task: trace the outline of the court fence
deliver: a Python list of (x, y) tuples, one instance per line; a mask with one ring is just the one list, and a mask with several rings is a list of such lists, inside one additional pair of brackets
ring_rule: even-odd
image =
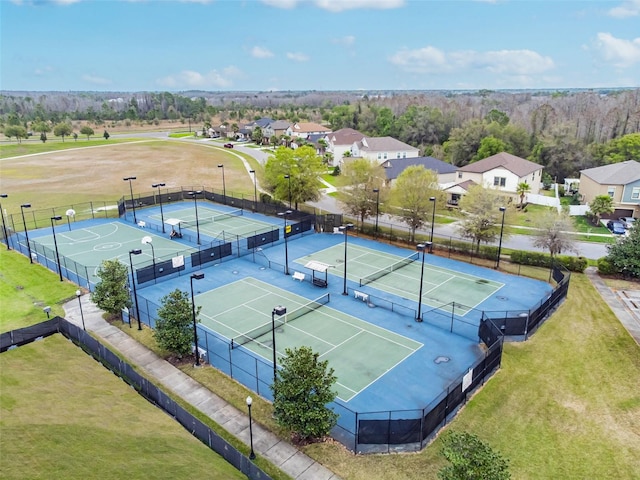
[(199, 440), (222, 457), (251, 480), (271, 480), (269, 476), (245, 455), (228, 442), (203, 422), (191, 414), (151, 381), (138, 373), (132, 366), (94, 338), (87, 332), (62, 317), (56, 317), (42, 323), (9, 332), (5, 332), (0, 335), (0, 352), (21, 346), (47, 336), (59, 333), (73, 342), (136, 390), (140, 395), (175, 419), (184, 428)]

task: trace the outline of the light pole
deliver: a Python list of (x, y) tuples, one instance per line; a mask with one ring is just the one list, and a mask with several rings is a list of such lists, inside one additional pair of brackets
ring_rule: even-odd
[(54, 216), (52, 217), (51, 218), (51, 224), (55, 250), (57, 264), (60, 281), (62, 282), (63, 280), (59, 255), (59, 252), (57, 244), (55, 229), (54, 225), (54, 221), (58, 221), (61, 220), (61, 216)]
[(291, 175), (288, 174), (283, 176), (285, 177), (283, 178), (288, 179), (288, 193), (289, 209), (291, 209), (292, 202), (291, 201)]
[[(272, 335), (273, 357), (273, 373), (274, 389), (275, 387), (275, 383), (277, 375), (276, 352), (277, 354), (275, 335), (275, 315), (281, 316), (287, 313), (286, 307), (280, 305), (275, 307), (272, 311)], [(275, 390), (274, 392), (274, 401), (275, 399)]]
[(287, 226), (288, 228), (287, 221), (287, 216), (293, 212), (290, 210), (288, 210), (284, 212), (278, 212), (278, 216), (282, 216), (284, 220), (284, 228), (283, 233), (284, 231), (285, 251), (285, 275), (289, 275), (288, 256), (288, 243)]
[(253, 174), (254, 192), (254, 212), (258, 211), (257, 210), (257, 186), (256, 175), (256, 171), (252, 169), (253, 170), (249, 170), (249, 173)]
[(502, 242), (505, 216), (506, 208), (507, 207), (500, 207), (499, 209), (502, 213), (502, 218), (500, 234), (499, 245), (495, 268), (496, 269), (500, 268), (499, 267), (501, 251)]
[(422, 259), (421, 272), (419, 292), (418, 305), (417, 315), (416, 322), (422, 322), (421, 313), (422, 300), (423, 282), (424, 270), (425, 250), (431, 248), (431, 242), (427, 242), (423, 244), (421, 243), (416, 246), (417, 250), (422, 252)]
[(152, 188), (157, 188), (158, 190), (158, 196), (160, 207), (161, 214), (162, 228), (162, 232), (165, 233), (165, 228), (163, 212), (163, 207), (161, 193), (160, 188), (165, 186), (167, 184), (163, 183), (155, 183), (157, 184), (152, 184)]
[(81, 317), (82, 322), (83, 330), (86, 331), (85, 323), (82, 306), (81, 300), (81, 296), (82, 292), (80, 290), (76, 290), (76, 292), (75, 292), (78, 299)]
[(152, 237), (148, 236), (146, 236), (141, 239), (141, 244), (145, 244), (150, 246), (152, 250), (152, 254), (153, 270), (154, 282), (156, 279), (155, 256), (155, 253), (154, 248), (152, 242)]
[(223, 202), (226, 206), (226, 187), (225, 178), (224, 165), (222, 164), (218, 164), (218, 168), (221, 168), (222, 170), (223, 191)]
[(253, 397), (249, 396), (246, 399), (246, 404), (248, 408), (249, 418), (250, 443), (250, 449), (251, 447), (249, 458), (250, 460), (254, 460), (256, 457), (253, 447), (252, 421), (251, 407), (252, 405), (252, 398)]
[(138, 330), (142, 330), (138, 302), (136, 284), (135, 277), (132, 260), (132, 255), (138, 255), (142, 253), (142, 249), (134, 249), (129, 251), (129, 255), (131, 274), (131, 278), (132, 282), (134, 299), (135, 303), (136, 316), (138, 325)]
[(199, 191), (196, 191), (188, 192), (188, 195), (193, 196), (194, 202), (196, 220), (197, 238), (197, 244), (200, 245), (200, 241), (199, 222), (198, 216), (197, 201), (197, 195), (203, 192), (198, 190)]
[(378, 229), (379, 209), (379, 208), (380, 189), (376, 188), (372, 190), (374, 191), (373, 192), (377, 194), (376, 197), (376, 213), (375, 234), (375, 238), (377, 238), (378, 234)]
[(339, 227), (339, 230), (343, 233), (344, 237), (344, 276), (343, 291), (342, 295), (348, 295), (347, 288), (347, 243), (348, 231), (352, 229), (354, 225), (350, 223)]
[(25, 217), (24, 214), (24, 209), (27, 208), (31, 208), (31, 204), (27, 203), (26, 204), (22, 204), (20, 205), (22, 218), (23, 219), (23, 223), (25, 234), (28, 251), (30, 262), (31, 263), (33, 263), (33, 260), (29, 241), (28, 234)]
[[(2, 207), (0, 203), (0, 214), (2, 217), (2, 221), (3, 233), (6, 244), (8, 250), (12, 250), (11, 249), (9, 242), (7, 231), (5, 220), (4, 209), (3, 211)], [(6, 198), (9, 196), (6, 194), (0, 194), (0, 198)]]
[(430, 242), (430, 252), (428, 253), (432, 253), (433, 243), (433, 239), (434, 227), (435, 219), (436, 201), (436, 197), (430, 197), (429, 201), (430, 200), (433, 204), (432, 217), (431, 225)]
[(134, 221), (134, 223), (137, 223), (135, 204), (132, 187), (132, 180), (136, 180), (137, 177), (133, 176), (129, 176), (131, 177), (127, 177), (123, 178), (123, 181), (127, 181), (129, 182), (131, 198), (133, 211)]
[(201, 272), (191, 274), (190, 279), (191, 294), (192, 312), (192, 317), (194, 337), (194, 352), (196, 359), (195, 366), (198, 367), (200, 366), (199, 358), (198, 341), (196, 323), (196, 317), (194, 297), (193, 280), (200, 280), (204, 278), (205, 274)]

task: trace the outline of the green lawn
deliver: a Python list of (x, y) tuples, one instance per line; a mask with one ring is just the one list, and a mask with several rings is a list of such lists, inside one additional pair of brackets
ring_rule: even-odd
[(0, 158), (7, 158), (17, 156), (73, 149), (88, 147), (102, 146), (112, 144), (136, 142), (140, 140), (135, 138), (117, 139), (112, 139), (106, 140), (101, 137), (95, 137), (89, 140), (84, 136), (75, 141), (72, 139), (67, 138), (64, 142), (60, 140), (56, 141), (47, 141), (46, 143), (32, 141), (19, 143), (10, 143), (12, 144), (3, 143), (0, 147)]

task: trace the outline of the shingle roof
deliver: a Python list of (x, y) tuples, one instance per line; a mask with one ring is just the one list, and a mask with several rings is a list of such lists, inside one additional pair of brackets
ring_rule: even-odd
[(456, 173), (456, 167), (433, 157), (420, 157), (397, 159), (390, 159), (382, 163), (382, 165), (385, 169), (387, 179), (392, 180), (398, 177), (407, 167), (415, 165), (422, 165), (427, 169), (432, 170), (440, 174)]
[(296, 131), (305, 133), (310, 132), (331, 132), (331, 129), (323, 126), (319, 124), (311, 122), (300, 122), (293, 125), (292, 129)]
[(328, 135), (330, 142), (334, 145), (350, 145), (361, 140), (365, 137), (365, 135), (351, 128), (344, 128), (336, 131)]
[(283, 120), (277, 120), (268, 125), (270, 126), (269, 127), (274, 130), (286, 130), (291, 124), (290, 122)]
[(640, 163), (633, 160), (602, 166), (579, 171), (581, 175), (585, 175), (599, 184), (618, 185), (625, 185), (640, 179)]
[(519, 177), (523, 177), (536, 171), (544, 167), (541, 165), (516, 156), (506, 152), (502, 152), (459, 168), (458, 170), (463, 172), (478, 173), (484, 173), (496, 168), (501, 167), (505, 168)]
[(397, 151), (417, 151), (418, 149), (412, 146), (398, 140), (392, 137), (364, 137), (359, 143), (359, 149), (362, 151), (382, 152)]
[(260, 126), (258, 127), (263, 128), (265, 127), (273, 122), (273, 119), (272, 119), (268, 117), (263, 117), (249, 124), (251, 126)]

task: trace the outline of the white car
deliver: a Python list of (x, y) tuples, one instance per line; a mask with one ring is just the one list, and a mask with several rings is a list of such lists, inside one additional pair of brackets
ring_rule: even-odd
[(634, 226), (635, 224), (636, 219), (631, 217), (621, 217), (620, 216), (619, 221), (624, 225), (625, 229), (628, 229)]

